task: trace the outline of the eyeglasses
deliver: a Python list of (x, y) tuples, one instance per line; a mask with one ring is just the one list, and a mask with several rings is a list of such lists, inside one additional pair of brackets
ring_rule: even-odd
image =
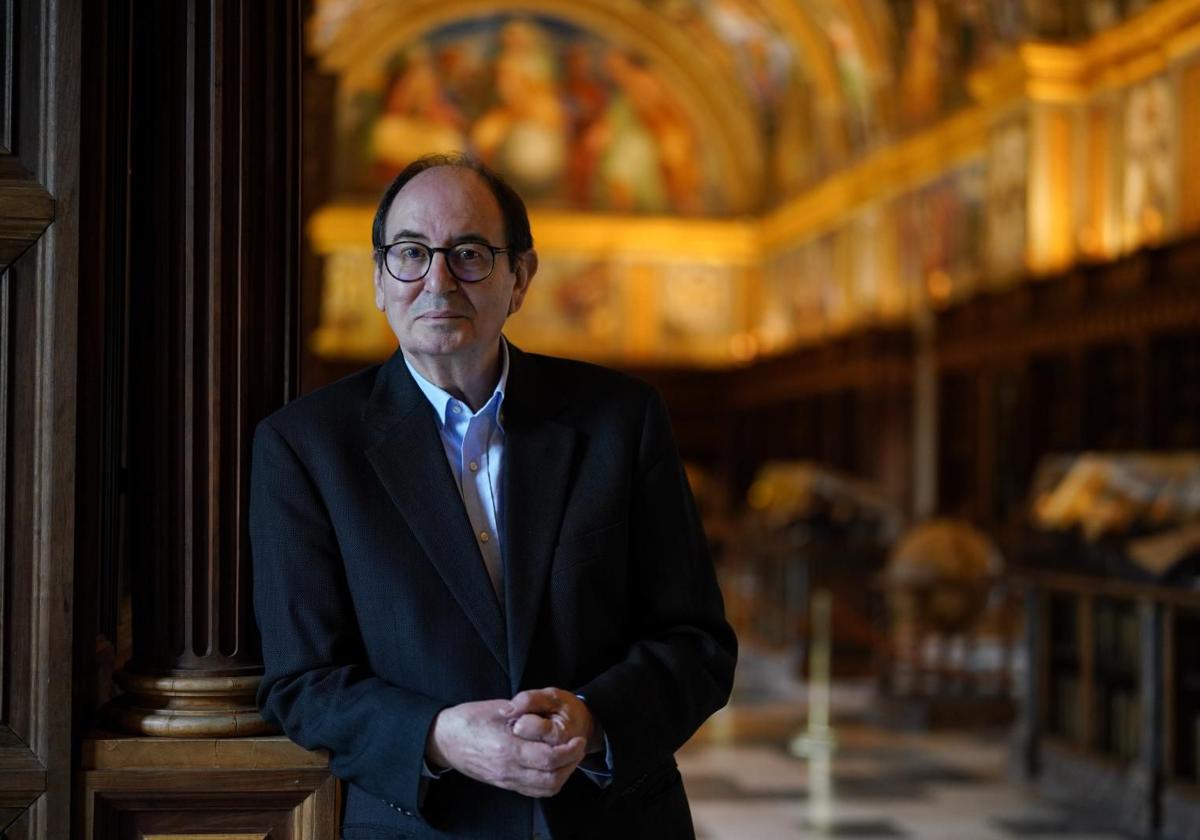
[(419, 281), (427, 275), (435, 253), (442, 253), (449, 271), (456, 280), (467, 283), (479, 282), (489, 277), (494, 268), (496, 254), (509, 252), (509, 248), (497, 248), (483, 242), (466, 242), (447, 247), (434, 247), (411, 241), (399, 241), (375, 249), (376, 254), (382, 253), (383, 263), (390, 275), (397, 280), (405, 283)]

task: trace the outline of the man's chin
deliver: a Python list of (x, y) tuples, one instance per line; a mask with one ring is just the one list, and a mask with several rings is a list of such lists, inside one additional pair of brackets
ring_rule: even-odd
[(410, 343), (404, 345), (410, 353), (431, 356), (445, 356), (468, 353), (473, 343), (472, 338), (465, 330), (436, 330), (427, 332)]

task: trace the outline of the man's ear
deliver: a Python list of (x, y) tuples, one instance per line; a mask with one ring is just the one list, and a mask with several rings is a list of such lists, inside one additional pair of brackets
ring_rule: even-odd
[(531, 282), (538, 268), (539, 262), (537, 253), (533, 248), (518, 257), (515, 273), (516, 278), (507, 314), (512, 315), (520, 309)]
[(382, 312), (386, 312), (386, 304), (385, 283), (388, 278), (382, 264), (381, 260), (376, 257), (373, 277), (373, 281), (375, 292), (375, 304), (378, 310)]

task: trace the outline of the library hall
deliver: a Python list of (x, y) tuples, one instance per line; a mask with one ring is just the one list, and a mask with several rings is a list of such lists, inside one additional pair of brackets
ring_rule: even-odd
[(1200, 840), (1200, 0), (0, 0), (0, 840)]

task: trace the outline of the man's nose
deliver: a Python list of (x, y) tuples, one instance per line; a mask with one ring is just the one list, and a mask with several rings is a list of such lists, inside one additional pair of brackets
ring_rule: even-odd
[(458, 282), (449, 269), (448, 256), (445, 252), (434, 252), (431, 256), (431, 263), (424, 279), (425, 288), (429, 291), (436, 293), (448, 292), (457, 288)]

